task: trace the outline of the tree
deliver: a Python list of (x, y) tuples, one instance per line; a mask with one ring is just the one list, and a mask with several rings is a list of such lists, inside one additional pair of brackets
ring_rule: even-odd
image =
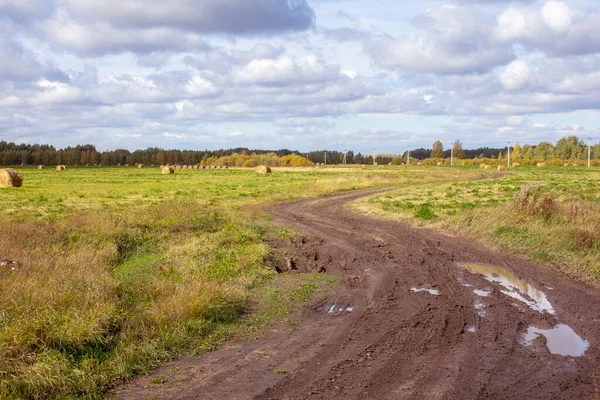
[(431, 158), (442, 158), (443, 156), (443, 145), (440, 140), (433, 142), (431, 154)]
[(462, 142), (461, 141), (457, 139), (453, 144), (453, 148), (452, 146), (453, 152), (453, 156), (458, 159), (462, 159), (464, 158), (464, 154)]
[(516, 142), (513, 149), (512, 153), (512, 157), (514, 160), (518, 160), (522, 158), (522, 150), (518, 142)]
[(522, 153), (522, 158), (526, 160), (531, 160), (533, 157), (533, 148), (531, 145), (525, 144), (527, 145), (524, 145), (521, 151)]
[(548, 160), (553, 158), (554, 156), (554, 147), (551, 143), (545, 142), (541, 142), (535, 147), (534, 154), (535, 158), (539, 160)]
[(580, 140), (577, 136), (562, 137), (557, 143), (555, 149), (555, 153), (560, 159), (567, 160), (573, 160), (587, 158), (587, 147), (584, 142)]

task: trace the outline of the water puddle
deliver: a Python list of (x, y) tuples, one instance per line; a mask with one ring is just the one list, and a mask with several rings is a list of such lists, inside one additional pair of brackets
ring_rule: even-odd
[(345, 306), (339, 305), (334, 304), (329, 307), (328, 312), (329, 314), (347, 312), (352, 312), (356, 309), (355, 308), (354, 306), (344, 305)]
[(547, 298), (545, 293), (533, 287), (524, 280), (520, 279), (505, 269), (498, 267), (486, 265), (459, 263), (458, 265), (463, 268), (474, 274), (480, 274), (484, 276), (486, 280), (499, 284), (508, 290), (501, 290), (502, 293), (519, 301), (526, 304), (531, 309), (540, 312), (546, 312), (553, 315), (555, 311), (553, 307)]
[(467, 326), (465, 329), (466, 332), (475, 333), (476, 331), (476, 330), (475, 326)]
[(437, 296), (441, 293), (439, 291), (434, 289), (420, 288), (411, 288), (410, 290), (413, 292), (427, 292), (433, 295)]
[(473, 303), (473, 305), (474, 307), (480, 317), (484, 317), (486, 313), (485, 308), (486, 307), (484, 303), (478, 300)]
[(490, 293), (489, 291), (480, 290), (476, 289), (472, 291), (477, 295), (481, 297), (487, 297), (491, 294)]
[(524, 335), (524, 339), (525, 345), (530, 345), (538, 335), (543, 335), (546, 339), (546, 345), (550, 353), (565, 356), (569, 356), (578, 357), (583, 355), (589, 347), (589, 342), (583, 339), (579, 336), (568, 326), (563, 324), (559, 324), (552, 329), (540, 329), (533, 326), (529, 327)]

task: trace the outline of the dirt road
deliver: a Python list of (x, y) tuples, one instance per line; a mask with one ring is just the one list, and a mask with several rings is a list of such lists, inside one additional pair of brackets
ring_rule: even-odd
[(279, 223), (291, 226), (304, 235), (304, 240), (289, 250), (298, 271), (324, 269), (343, 278), (340, 293), (304, 311), (299, 326), (272, 332), (259, 342), (235, 343), (195, 360), (182, 360), (174, 365), (157, 371), (153, 376), (167, 376), (169, 382), (162, 385), (152, 384), (148, 377), (141, 378), (115, 392), (118, 398), (245, 399), (600, 399), (600, 292), (588, 286), (573, 282), (547, 268), (482, 248), (465, 239), (441, 236), (430, 231), (394, 222), (380, 221), (346, 211), (345, 204), (371, 192), (359, 193), (275, 206), (266, 211), (277, 217)]

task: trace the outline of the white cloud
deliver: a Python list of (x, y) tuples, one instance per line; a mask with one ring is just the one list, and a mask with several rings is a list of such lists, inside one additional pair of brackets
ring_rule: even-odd
[(531, 77), (531, 71), (527, 63), (522, 60), (516, 60), (509, 64), (506, 68), (504, 72), (500, 74), (500, 80), (505, 90), (513, 91), (514, 90), (520, 90), (526, 87), (530, 83)]

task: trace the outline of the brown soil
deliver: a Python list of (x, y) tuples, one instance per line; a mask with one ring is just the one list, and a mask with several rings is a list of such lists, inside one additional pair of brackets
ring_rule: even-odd
[[(158, 370), (151, 377), (142, 377), (116, 391), (117, 398), (204, 399), (588, 399), (600, 398), (600, 293), (592, 287), (572, 281), (542, 265), (507, 256), (478, 246), (462, 238), (446, 237), (425, 229), (417, 229), (401, 223), (377, 220), (347, 212), (344, 204), (376, 191), (363, 192), (280, 205), (268, 209), (278, 220), (302, 233), (304, 238), (287, 250), (291, 263), (299, 272), (323, 270), (342, 277), (343, 284), (338, 294), (304, 310), (299, 326), (274, 329), (261, 340), (235, 342), (197, 359), (188, 358)], [(488, 264), (503, 267), (545, 293), (556, 311), (555, 315), (533, 311), (520, 302), (501, 293), (502, 287), (458, 267), (459, 262)], [(582, 358), (549, 354), (542, 336), (526, 347), (521, 338), (529, 325), (547, 329), (559, 323), (567, 324), (591, 345)], [(439, 291), (439, 297), (424, 291), (414, 293), (410, 288), (427, 288)], [(473, 289), (490, 290), (489, 297), (477, 297)], [(485, 315), (481, 316), (474, 306), (478, 301), (484, 304)], [(340, 312), (329, 313), (333, 304)]]

